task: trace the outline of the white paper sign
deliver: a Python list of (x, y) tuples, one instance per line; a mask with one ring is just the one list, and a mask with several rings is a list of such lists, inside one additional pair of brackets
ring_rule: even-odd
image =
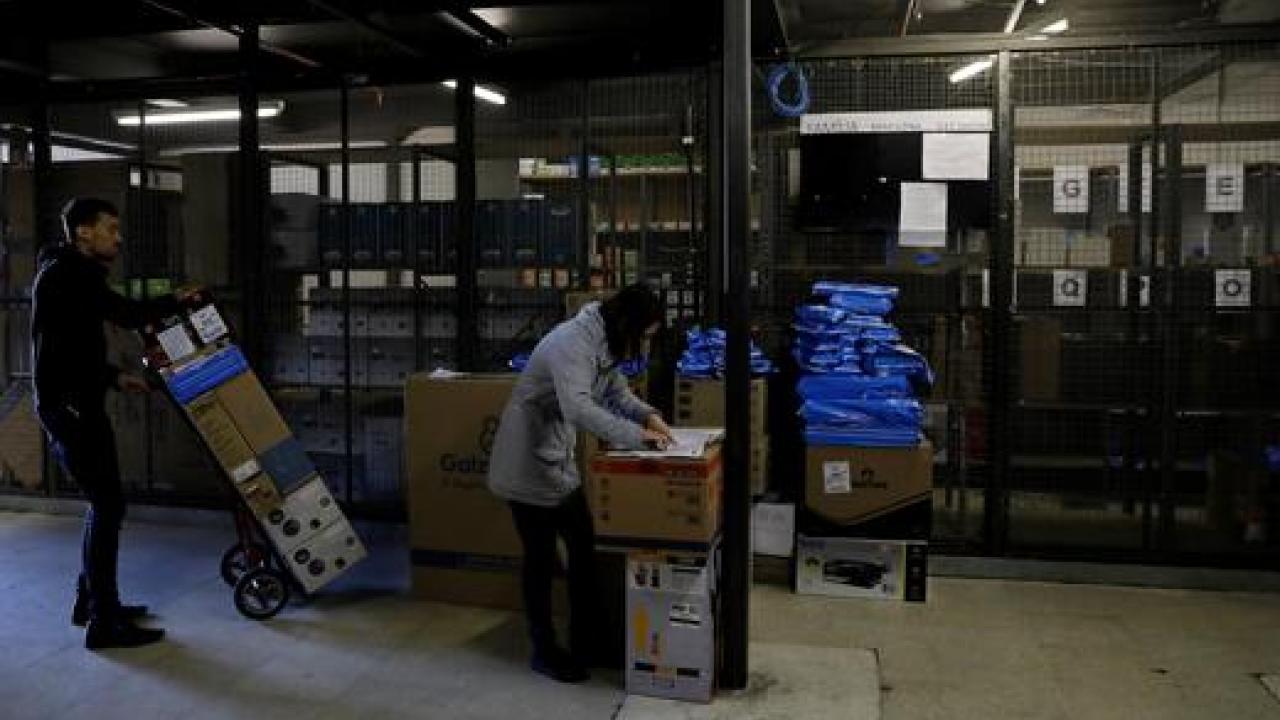
[(922, 177), (927, 180), (989, 180), (990, 133), (925, 133), (922, 137)]
[(190, 319), (200, 338), (204, 344), (209, 344), (227, 335), (229, 330), (214, 305), (209, 305), (189, 315)]
[(800, 130), (802, 135), (855, 133), (934, 132), (992, 132), (994, 127), (992, 111), (988, 109), (954, 109), (948, 110), (897, 111), (806, 114), (802, 116)]
[[(1119, 214), (1127, 214), (1129, 210), (1129, 169), (1127, 163), (1119, 166), (1117, 189), (1118, 209)], [(1142, 213), (1150, 213), (1152, 201), (1152, 187), (1153, 171), (1150, 162), (1144, 162), (1142, 167), (1141, 198)]]
[(912, 247), (946, 247), (947, 223), (947, 185), (943, 183), (915, 183), (903, 182), (900, 187), (899, 246)]
[(794, 538), (795, 506), (789, 503), (766, 503), (762, 502), (755, 505), (752, 520), (753, 550), (755, 554), (779, 557), (791, 557), (794, 549)]
[(1215, 275), (1215, 306), (1220, 307), (1249, 307), (1251, 303), (1251, 272), (1247, 270), (1216, 270)]
[(184, 326), (180, 324), (158, 333), (157, 337), (167, 357), (173, 362), (177, 362), (195, 353), (196, 349)]
[(1054, 270), (1053, 275), (1053, 306), (1058, 307), (1085, 307), (1087, 298), (1087, 270)]
[(1206, 188), (1205, 211), (1212, 213), (1236, 213), (1243, 212), (1245, 187), (1244, 176), (1244, 167), (1242, 163), (1209, 163), (1206, 168)]
[(1072, 166), (1055, 166), (1054, 171), (1053, 212), (1059, 214), (1080, 214), (1089, 212), (1089, 170), (1087, 166), (1074, 165)]
[[(1150, 307), (1150, 301), (1151, 279), (1149, 275), (1141, 275), (1137, 277), (1139, 284), (1139, 307)], [(1129, 278), (1127, 270), (1121, 270), (1120, 277), (1121, 281), (1119, 285), (1119, 305), (1122, 307), (1127, 307)]]
[(824, 490), (825, 494), (848, 494), (852, 492), (851, 470), (850, 463), (846, 461), (828, 461), (823, 463)]

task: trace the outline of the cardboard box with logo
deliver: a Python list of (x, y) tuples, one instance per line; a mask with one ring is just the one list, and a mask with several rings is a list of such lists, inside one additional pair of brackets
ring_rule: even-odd
[(818, 538), (801, 535), (797, 537), (796, 592), (800, 594), (923, 602), (926, 598), (928, 545), (926, 541), (908, 540), (874, 540), (854, 538)]
[(632, 552), (628, 554), (626, 572), (626, 634), (625, 679), (627, 693), (689, 701), (710, 702), (715, 688), (716, 634), (715, 598), (716, 588), (715, 548), (709, 553), (684, 553), (665, 551)]
[(721, 521), (723, 469), (720, 444), (712, 443), (698, 458), (641, 458), (608, 452), (597, 453), (589, 462), (589, 474), (586, 486), (597, 536), (625, 544), (633, 540), (701, 544), (709, 544), (718, 533)]
[(507, 504), (490, 492), (487, 481), (490, 452), (502, 412), (514, 386), (515, 374), (474, 375), (440, 378), (418, 373), (407, 381), (405, 412), (406, 481), (413, 570), (413, 592), (418, 597), (448, 602), (504, 608), (520, 607), (519, 571), (522, 549)]
[(880, 448), (825, 446), (811, 446), (806, 450), (805, 510), (808, 517), (800, 529), (814, 535), (816, 530), (828, 535), (928, 539), (930, 530), (933, 477), (933, 445), (926, 441), (917, 446), (908, 448)]
[[(725, 427), (725, 398), (724, 379), (678, 378), (676, 382), (673, 425), (685, 427)], [(750, 386), (749, 416), (751, 452), (750, 481), (752, 495), (761, 495), (766, 491), (768, 477), (769, 439), (767, 432), (767, 384), (765, 378), (752, 378)]]

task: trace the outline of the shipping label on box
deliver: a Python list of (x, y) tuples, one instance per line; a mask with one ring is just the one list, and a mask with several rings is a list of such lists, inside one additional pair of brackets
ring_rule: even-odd
[(227, 336), (229, 332), (228, 328), (223, 319), (213, 304), (209, 304), (189, 314), (189, 318), (199, 338), (203, 344), (209, 344), (217, 341)]
[(927, 543), (922, 541), (871, 540), (848, 538), (815, 538), (801, 535), (797, 538), (796, 591), (801, 594), (807, 594), (857, 598), (905, 600), (919, 602), (925, 600), (927, 583)]
[(197, 350), (185, 325), (177, 324), (155, 334), (157, 339), (165, 355), (170, 363), (177, 363), (195, 354)]

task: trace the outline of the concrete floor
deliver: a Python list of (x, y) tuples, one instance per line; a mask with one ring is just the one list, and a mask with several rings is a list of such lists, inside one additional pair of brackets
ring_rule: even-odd
[(66, 621), (78, 551), (79, 521), (72, 517), (0, 512), (0, 546), (7, 552), (0, 570), (0, 718), (319, 718), (503, 718), (532, 717), (621, 719), (818, 718), (1280, 718), (1280, 596), (1265, 594), (1178, 591), (942, 578), (932, 581), (930, 603), (915, 605), (799, 597), (777, 587), (758, 587), (752, 598), (752, 687), (744, 693), (722, 696), (710, 707), (625, 697), (617, 674), (603, 673), (583, 687), (561, 686), (528, 672), (522, 622), (506, 613), (414, 601), (405, 597), (407, 565), (397, 533), (374, 527), (363, 531), (375, 551), (372, 559), (319, 598), (262, 625), (240, 619), (216, 573), (216, 561), (229, 541), (230, 529), (133, 523), (125, 532), (121, 577), (126, 599), (152, 603), (171, 639), (155, 648), (95, 654), (82, 650), (82, 635)]

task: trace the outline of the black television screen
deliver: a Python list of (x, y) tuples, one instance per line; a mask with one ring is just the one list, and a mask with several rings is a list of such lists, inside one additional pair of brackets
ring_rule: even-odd
[[(855, 231), (896, 233), (900, 209), (900, 183), (921, 181), (921, 133), (866, 133), (807, 135), (800, 137), (800, 193), (797, 218), (800, 229), (808, 231)], [(952, 181), (948, 183), (948, 228), (990, 228), (989, 183), (982, 181)]]

